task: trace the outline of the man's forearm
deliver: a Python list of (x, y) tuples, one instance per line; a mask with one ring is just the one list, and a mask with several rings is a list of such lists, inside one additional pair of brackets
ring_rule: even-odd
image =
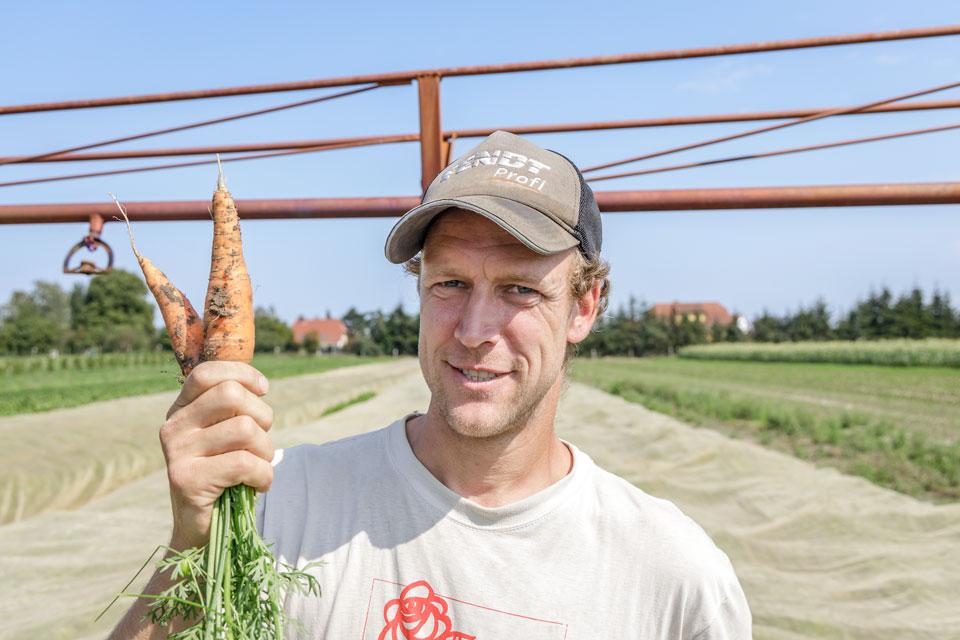
[[(148, 598), (137, 598), (133, 604), (110, 634), (107, 640), (164, 640), (172, 633), (186, 628), (187, 624), (181, 620), (176, 620), (167, 625), (161, 627), (150, 621), (149, 616), (150, 607), (152, 600)], [(157, 595), (172, 585), (168, 571), (161, 572), (157, 571), (151, 578), (142, 592), (148, 595)]]

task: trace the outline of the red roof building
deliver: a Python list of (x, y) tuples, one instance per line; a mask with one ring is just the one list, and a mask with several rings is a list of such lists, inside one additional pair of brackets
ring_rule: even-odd
[(292, 325), (293, 339), (295, 343), (302, 344), (305, 338), (311, 333), (315, 333), (321, 348), (341, 349), (346, 346), (348, 339), (346, 326), (341, 320), (332, 318), (299, 319)]
[(714, 324), (727, 325), (734, 321), (733, 317), (723, 305), (717, 302), (674, 302), (668, 303), (658, 303), (653, 305), (652, 312), (655, 317), (663, 319), (676, 318), (678, 322), (681, 318), (685, 317), (690, 321), (698, 321), (711, 328)]

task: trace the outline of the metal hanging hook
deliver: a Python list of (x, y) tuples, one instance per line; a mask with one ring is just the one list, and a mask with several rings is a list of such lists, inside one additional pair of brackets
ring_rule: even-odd
[[(63, 262), (63, 272), (72, 274), (93, 275), (105, 274), (112, 270), (114, 256), (112, 248), (100, 238), (105, 220), (100, 214), (94, 213), (90, 217), (88, 234), (69, 250)], [(69, 264), (72, 257), (83, 248), (90, 252), (94, 252), (100, 247), (106, 252), (108, 261), (106, 267), (101, 267), (89, 260), (82, 259), (78, 265), (71, 268)]]

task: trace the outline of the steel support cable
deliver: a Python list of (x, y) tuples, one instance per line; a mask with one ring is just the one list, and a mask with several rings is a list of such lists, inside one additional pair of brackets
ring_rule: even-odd
[[(693, 125), (798, 118), (826, 111), (827, 107), (770, 111), (666, 117), (610, 121), (511, 126), (448, 130), (443, 133), (444, 139), (457, 138), (485, 137), (497, 130), (510, 131), (519, 135)], [(7, 160), (14, 160), (24, 163), (76, 162), (160, 157), (238, 153), (282, 150), (321, 146), (362, 140), (371, 145), (374, 139), (380, 144), (419, 141), (419, 133), (393, 135), (277, 141), (272, 142), (129, 150), (71, 154), (31, 160), (25, 156), (0, 157), (0, 164)], [(960, 100), (941, 100), (879, 106), (854, 113), (840, 113), (849, 116), (960, 108)]]
[(954, 88), (960, 86), (960, 81), (938, 86), (856, 106), (836, 108), (787, 122), (769, 125), (738, 133), (649, 153), (620, 160), (587, 167), (581, 171), (586, 173), (681, 152), (756, 135), (763, 133), (786, 128), (819, 120), (838, 115), (856, 114), (870, 108), (897, 102)]
[[(289, 150), (353, 143), (357, 146), (406, 142), (415, 142), (419, 140), (419, 133), (389, 135), (279, 141), (260, 143), (211, 145), (205, 146), (98, 152), (83, 154), (70, 154), (36, 160), (29, 163), (43, 163), (118, 160), (167, 157), (224, 154)], [(0, 156), (0, 164), (7, 158)], [(956, 106), (960, 107), (960, 100)]]
[(50, 158), (54, 156), (152, 137), (253, 117), (314, 104), (361, 93), (384, 86), (380, 84), (373, 84), (368, 86), (309, 99), (231, 115), (218, 118), (205, 120), (167, 128), (90, 143), (20, 158), (8, 158), (0, 159), (0, 165), (27, 163)]
[[(754, 154), (749, 154), (629, 172), (596, 176), (586, 179), (590, 182), (657, 173), (777, 156), (899, 138), (951, 130), (960, 128), (960, 123), (938, 127), (906, 131), (863, 138), (851, 139), (829, 143), (784, 149)], [(64, 175), (5, 182), (0, 182), (0, 188), (59, 181), (179, 168), (213, 164), (215, 160), (194, 161), (137, 167), (126, 169)], [(397, 136), (385, 136), (384, 138), (356, 139), (352, 141), (322, 145), (315, 147), (228, 157), (221, 159), (225, 162), (261, 159), (394, 142), (406, 140), (396, 140)]]
[(960, 24), (911, 29), (851, 34), (671, 50), (502, 64), (441, 68), (280, 83), (197, 90), (32, 104), (0, 106), (0, 116), (21, 113), (115, 106), (303, 90), (363, 84), (374, 82), (409, 82), (423, 76), (451, 77), (535, 71), (698, 58), (889, 41), (960, 35)]
[[(109, 176), (197, 166), (209, 164), (215, 164), (218, 160), (200, 160), (183, 162), (144, 166), (95, 172), (62, 175), (2, 182), (0, 182), (0, 188), (87, 178)], [(376, 144), (376, 142), (351, 142), (323, 145), (315, 147), (236, 156), (221, 157), (221, 162), (228, 162), (261, 159), (293, 155)]]
[[(521, 135), (620, 129), (680, 126), (766, 120), (779, 120), (804, 117), (838, 107), (821, 108), (788, 109), (772, 111), (659, 117), (613, 121), (570, 123), (560, 123), (541, 125), (508, 126), (454, 130), (445, 132), (445, 136), (455, 135), (460, 138), (486, 137), (497, 130), (505, 130)], [(925, 110), (960, 108), (960, 100), (939, 100), (874, 107), (857, 113), (843, 113), (837, 115), (860, 115)]]
[(828, 143), (789, 148), (759, 153), (734, 156), (710, 160), (653, 168), (629, 172), (603, 175), (586, 178), (588, 182), (593, 182), (694, 168), (791, 154), (832, 148), (888, 140), (906, 137), (960, 129), (960, 123), (943, 126), (912, 130), (861, 138), (850, 139)]

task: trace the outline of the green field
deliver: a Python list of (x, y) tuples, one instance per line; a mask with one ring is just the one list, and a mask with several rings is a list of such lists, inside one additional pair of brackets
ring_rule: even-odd
[(573, 378), (696, 425), (718, 429), (732, 436), (747, 438), (822, 464), (860, 475), (898, 491), (934, 500), (960, 500), (960, 371), (954, 368), (865, 366), (832, 364), (717, 361), (665, 358), (612, 358), (596, 360), (577, 359), (570, 370)]
[(679, 357), (706, 360), (738, 360), (766, 362), (811, 362), (892, 366), (960, 367), (960, 340), (950, 339), (927, 339), (923, 340), (889, 339), (885, 340), (834, 341), (783, 343), (721, 343), (687, 346), (680, 350)]
[[(99, 356), (102, 361), (95, 364), (75, 355), (70, 358), (84, 364), (67, 368), (45, 364), (47, 358), (25, 357), (18, 363), (16, 358), (3, 358), (4, 373), (0, 373), (0, 416), (12, 415), (78, 406), (97, 401), (177, 389), (179, 370), (171, 354), (158, 355), (150, 353), (140, 358)], [(340, 367), (377, 361), (377, 359), (351, 356), (312, 356), (257, 354), (252, 364), (269, 378), (281, 378), (325, 371)]]

